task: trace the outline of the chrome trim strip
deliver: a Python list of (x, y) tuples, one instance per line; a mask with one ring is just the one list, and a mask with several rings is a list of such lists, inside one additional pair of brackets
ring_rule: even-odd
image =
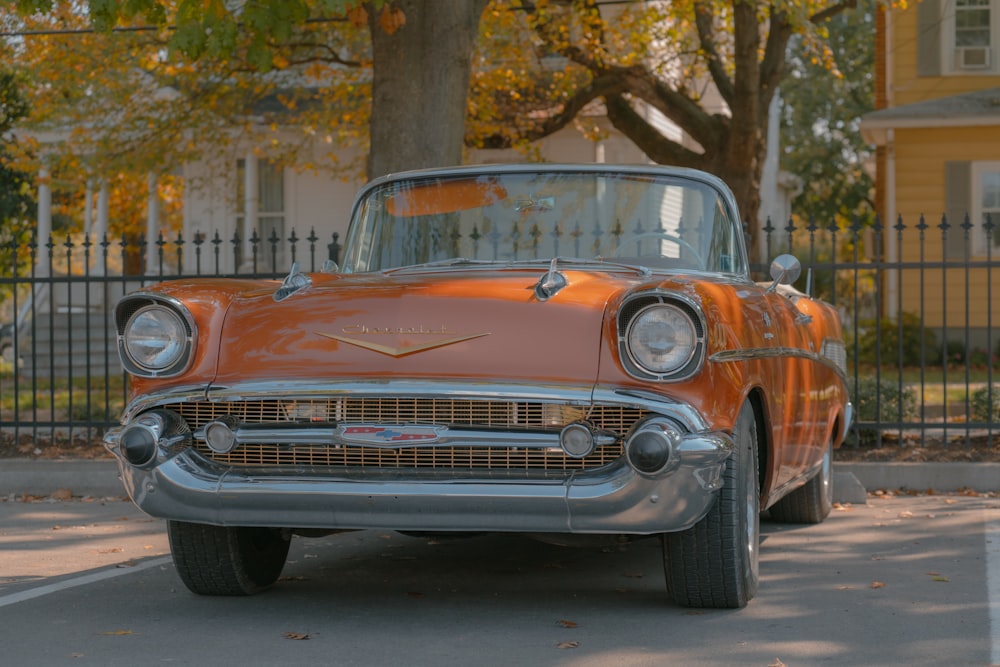
[(319, 382), (315, 381), (270, 381), (242, 383), (224, 387), (177, 387), (146, 394), (133, 400), (124, 411), (121, 423), (126, 424), (139, 413), (166, 403), (197, 401), (240, 401), (262, 399), (294, 400), (378, 397), (422, 398), (435, 397), (450, 399), (532, 401), (589, 407), (593, 405), (609, 405), (633, 407), (673, 418), (689, 432), (701, 432), (710, 428), (702, 415), (692, 406), (655, 392), (606, 386), (554, 386), (510, 384), (401, 380), (388, 380)]
[(797, 348), (785, 347), (775, 347), (773, 348), (752, 348), (737, 350), (725, 350), (717, 352), (709, 356), (709, 361), (716, 363), (725, 363), (772, 358), (785, 358), (789, 357), (800, 358), (816, 362), (828, 367), (835, 371), (838, 376), (846, 385), (847, 379), (844, 370), (834, 361), (818, 353), (812, 352)]
[[(292, 424), (286, 428), (268, 425), (241, 425), (233, 431), (236, 445), (333, 445), (367, 447), (390, 449), (467, 446), (480, 447), (518, 447), (544, 449), (560, 449), (560, 433), (490, 431), (438, 428), (439, 434), (433, 441), (422, 440), (397, 442), (361, 442), (344, 436), (345, 427), (362, 425), (344, 423), (337, 426), (303, 426)], [(594, 433), (595, 446), (613, 445), (617, 438), (611, 434)], [(193, 434), (196, 439), (205, 440), (205, 428), (200, 428)]]
[(207, 400), (206, 386), (200, 385), (198, 386), (182, 386), (148, 393), (135, 398), (126, 406), (119, 422), (124, 425), (131, 421), (139, 413), (165, 403), (192, 402)]
[(595, 403), (622, 403), (622, 398), (630, 399), (625, 405), (658, 413), (676, 420), (690, 432), (701, 432), (709, 429), (709, 425), (700, 412), (688, 404), (651, 392), (638, 389), (615, 388), (617, 389), (598, 389), (595, 393)]

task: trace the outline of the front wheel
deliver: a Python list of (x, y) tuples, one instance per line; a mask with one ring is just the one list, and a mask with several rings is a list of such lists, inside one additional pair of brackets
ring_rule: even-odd
[(832, 469), (833, 445), (830, 441), (826, 447), (820, 468), (808, 482), (782, 498), (770, 508), (769, 515), (772, 520), (787, 523), (816, 524), (821, 523), (829, 514), (832, 508), (833, 494)]
[(711, 510), (699, 523), (684, 531), (662, 534), (662, 542), (667, 591), (679, 605), (691, 607), (720, 608), (743, 608), (755, 594), (758, 586), (759, 513), (760, 508), (757, 446), (758, 442), (756, 419), (752, 405), (747, 400), (740, 411), (734, 431), (734, 451), (727, 461), (723, 477), (723, 486)]
[(204, 595), (249, 595), (267, 588), (277, 580), (285, 563), (290, 544), (290, 536), (277, 529), (252, 527), (224, 527), (173, 521), (167, 521), (168, 538), (175, 567), (184, 584), (194, 593)]

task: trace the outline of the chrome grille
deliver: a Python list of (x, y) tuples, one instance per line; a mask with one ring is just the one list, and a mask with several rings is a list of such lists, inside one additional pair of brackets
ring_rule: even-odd
[[(586, 419), (599, 429), (623, 435), (648, 411), (616, 405), (581, 406), (523, 401), (488, 401), (417, 398), (356, 397), (350, 398), (213, 402), (187, 402), (172, 406), (195, 431), (214, 419), (229, 415), (246, 424), (319, 421), (376, 424), (428, 424), (512, 431), (532, 429), (557, 430), (569, 422)], [(360, 468), (407, 468), (568, 471), (596, 468), (609, 464), (622, 456), (622, 441), (600, 447), (584, 459), (569, 458), (559, 448), (523, 448), (476, 446), (419, 446), (400, 448), (331, 445), (287, 446), (280, 443), (261, 445), (245, 444), (226, 454), (213, 453), (203, 441), (196, 440), (196, 449), (205, 456), (220, 463), (239, 466), (330, 466)]]
[(218, 462), (236, 466), (327, 466), (361, 468), (462, 469), (566, 471), (590, 469), (609, 464), (622, 456), (622, 447), (620, 443), (599, 448), (584, 460), (567, 457), (560, 449), (493, 448), (485, 447), (419, 447), (396, 449), (354, 446), (285, 447), (274, 445), (244, 445), (226, 454), (213, 453), (202, 441), (196, 441), (196, 448), (201, 454)]

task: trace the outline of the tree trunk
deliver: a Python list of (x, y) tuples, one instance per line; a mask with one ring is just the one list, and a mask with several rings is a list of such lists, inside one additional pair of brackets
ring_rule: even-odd
[(402, 170), (462, 163), (464, 131), (472, 53), (476, 42), (479, 20), (488, 0), (396, 0), (385, 5), (385, 11), (401, 10), (406, 22), (395, 30), (387, 30), (380, 21), (384, 12), (368, 6), (373, 50), (372, 108), (367, 175), (371, 178)]
[[(748, 253), (751, 263), (767, 262), (769, 258), (764, 256), (766, 251), (763, 241), (760, 222), (758, 220), (761, 202), (760, 188), (763, 162), (766, 150), (762, 146), (755, 151), (755, 156), (749, 160), (736, 158), (730, 155), (725, 159), (719, 160), (717, 166), (710, 170), (730, 185), (740, 210), (738, 212), (749, 236), (748, 241)], [(749, 161), (750, 167), (746, 166)]]

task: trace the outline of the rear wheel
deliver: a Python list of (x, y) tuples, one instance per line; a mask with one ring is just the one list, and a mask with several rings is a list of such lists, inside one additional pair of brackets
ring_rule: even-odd
[(203, 595), (249, 595), (265, 589), (276, 581), (285, 563), (290, 543), (290, 536), (277, 529), (250, 527), (223, 527), (173, 521), (167, 521), (168, 537), (176, 570), (184, 583), (192, 592)]
[(819, 471), (805, 484), (781, 499), (770, 508), (769, 515), (772, 520), (787, 523), (817, 524), (823, 521), (829, 514), (832, 508), (833, 493), (832, 472), (832, 463), (833, 449), (831, 441), (826, 448)]
[(723, 474), (723, 486), (711, 510), (698, 524), (682, 532), (663, 534), (662, 541), (667, 591), (679, 605), (693, 607), (720, 608), (741, 608), (756, 594), (758, 583), (759, 512), (759, 489), (756, 418), (752, 406), (748, 400), (742, 407), (734, 431), (735, 447)]

